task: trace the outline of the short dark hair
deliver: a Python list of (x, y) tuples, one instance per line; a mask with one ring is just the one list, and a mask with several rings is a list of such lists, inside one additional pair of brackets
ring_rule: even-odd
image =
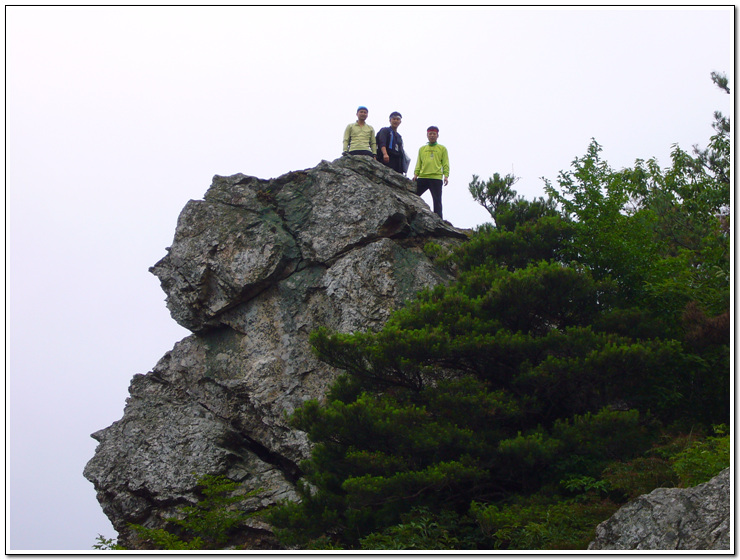
[(428, 127), (427, 131), (435, 130), (435, 131), (439, 132), (439, 128), (436, 126), (432, 126)]
[(402, 118), (402, 116), (399, 112), (395, 111), (390, 114), (389, 119), (394, 117), (395, 116)]

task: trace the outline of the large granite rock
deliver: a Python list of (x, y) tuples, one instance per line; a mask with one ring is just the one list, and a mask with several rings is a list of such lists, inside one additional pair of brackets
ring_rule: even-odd
[(621, 508), (609, 519), (597, 526), (595, 539), (589, 546), (589, 550), (730, 550), (730, 471), (728, 467), (712, 480), (692, 488), (660, 488), (640, 497)]
[[(296, 499), (295, 484), (301, 478), (300, 461), (309, 455), (310, 446), (304, 433), (289, 428), (286, 416), (308, 399), (320, 398), (339, 372), (316, 360), (309, 346), (308, 335), (320, 325), (342, 332), (379, 329), (394, 311), (421, 289), (450, 281), (451, 273), (434, 265), (422, 250), (428, 241), (452, 247), (466, 238), (465, 233), (440, 220), (415, 193), (410, 180), (367, 158), (352, 155), (266, 181), (244, 175), (215, 178), (203, 201), (188, 201), (179, 218), (172, 247), (151, 270), (161, 281), (173, 319), (195, 333), (176, 344), (147, 375), (134, 375), (122, 419), (92, 435), (100, 443), (83, 473), (95, 486), (100, 504), (119, 534), (119, 543), (136, 547), (127, 523), (157, 527), (181, 505), (195, 502), (194, 485), (199, 476), (222, 474), (241, 482), (244, 490), (263, 489), (244, 506), (254, 511), (284, 499)], [(254, 520), (241, 543), (252, 548), (272, 547), (269, 528)]]

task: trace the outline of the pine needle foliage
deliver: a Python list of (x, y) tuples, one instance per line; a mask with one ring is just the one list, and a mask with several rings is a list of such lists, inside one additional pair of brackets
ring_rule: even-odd
[(259, 490), (243, 493), (240, 484), (222, 475), (204, 475), (198, 479), (197, 486), (199, 493), (199, 500), (193, 505), (179, 507), (178, 515), (169, 518), (170, 528), (151, 528), (136, 524), (130, 525), (143, 547), (164, 550), (218, 550), (226, 547), (234, 533), (247, 518), (253, 515), (238, 508), (237, 504), (257, 494)]
[(293, 427), (305, 431), (314, 444), (312, 455), (303, 465), (305, 477), (300, 503), (287, 503), (271, 512), (270, 520), (286, 546), (355, 549), (585, 549), (595, 526), (637, 491), (648, 491), (659, 484), (678, 484), (704, 453), (716, 458), (707, 472), (721, 468), (725, 440), (713, 439), (667, 458), (655, 450), (691, 431), (729, 422), (729, 322), (723, 319), (729, 308), (729, 202), (726, 128), (719, 122), (708, 149), (693, 156), (675, 148), (671, 167), (661, 171), (654, 160), (637, 162), (634, 168), (616, 171), (600, 158), (601, 147), (594, 141), (555, 184), (545, 181), (548, 199), (528, 203), (513, 192), (514, 178), (495, 175), (485, 184), (475, 176), (470, 189), (497, 222), (479, 228), (468, 242), (444, 258), (458, 274), (455, 283), (426, 290), (393, 315), (381, 332), (342, 334), (319, 328), (310, 339), (321, 360), (345, 371), (323, 402), (309, 401), (292, 416)]

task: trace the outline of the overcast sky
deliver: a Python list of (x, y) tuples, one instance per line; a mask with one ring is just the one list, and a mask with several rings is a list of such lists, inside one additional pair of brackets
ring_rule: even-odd
[(162, 355), (189, 333), (170, 318), (158, 280), (147, 271), (171, 244), (178, 214), (189, 199), (201, 199), (214, 176), (241, 173), (267, 179), (340, 157), (342, 133), (360, 104), (369, 107), (369, 123), (379, 130), (392, 110), (403, 113), (402, 134), (413, 165), (429, 124), (437, 125), (451, 161), (450, 181), (443, 194), (445, 217), (455, 226), (469, 228), (489, 220), (488, 213), (473, 201), (467, 188), (473, 174), (513, 173), (521, 178), (514, 188), (526, 198), (544, 195), (542, 177), (553, 180), (596, 139), (603, 147), (603, 156), (617, 170), (653, 156), (666, 168), (672, 146), (707, 146), (715, 109), (730, 115), (731, 99), (711, 83), (711, 71), (725, 72), (734, 86), (734, 8), (638, 9), (502, 8), (6, 7), (6, 347), (7, 509), (11, 550), (90, 550), (98, 534), (116, 537), (82, 471), (97, 445), (89, 435), (121, 418), (132, 375), (150, 371)]

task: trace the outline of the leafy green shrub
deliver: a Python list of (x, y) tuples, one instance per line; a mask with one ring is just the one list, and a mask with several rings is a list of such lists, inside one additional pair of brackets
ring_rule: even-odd
[[(673, 469), (679, 477), (681, 486), (690, 487), (708, 481), (730, 465), (730, 434), (710, 437), (702, 441), (696, 442), (673, 457)], [(716, 432), (721, 433), (725, 428), (719, 428)]]
[(638, 456), (650, 447), (656, 435), (650, 418), (641, 416), (637, 410), (619, 411), (605, 408), (595, 413), (587, 413), (583, 415), (577, 415), (570, 419), (560, 419), (555, 422), (552, 431), (552, 435), (563, 442), (563, 457), (556, 462), (554, 469), (566, 478), (579, 474), (594, 477), (598, 477), (609, 462), (619, 459), (625, 459)]
[(126, 550), (125, 547), (118, 544), (116, 539), (111, 538), (107, 538), (100, 534), (96, 537), (96, 544), (91, 547), (95, 550)]
[(589, 494), (596, 493), (605, 495), (609, 493), (612, 487), (608, 480), (597, 480), (592, 477), (585, 475), (580, 476), (573, 476), (567, 479), (562, 480), (560, 483), (566, 490), (572, 493), (579, 494), (576, 499), (581, 500), (585, 499)]
[(433, 242), (429, 242), (424, 245), (423, 250), (425, 255), (438, 265), (443, 266), (450, 263), (451, 251), (437, 243)]
[(201, 537), (193, 537), (188, 539), (184, 539), (165, 529), (161, 528), (149, 528), (139, 525), (132, 525), (132, 528), (136, 531), (136, 535), (139, 540), (160, 550), (202, 550), (217, 547), (209, 547)]
[(478, 267), (501, 266), (511, 271), (520, 268), (524, 268), (531, 262), (547, 261), (567, 264), (571, 261), (570, 256), (562, 252), (573, 232), (573, 225), (559, 216), (542, 217), (536, 221), (529, 221), (516, 227), (511, 231), (498, 229), (489, 224), (484, 224), (475, 229), (475, 233), (467, 242), (455, 250), (454, 258), (462, 271), (472, 270)]
[(679, 435), (672, 436), (668, 441), (647, 451), (644, 456), (628, 461), (611, 463), (602, 473), (603, 480), (607, 482), (611, 488), (624, 494), (625, 498), (632, 499), (660, 487), (691, 487), (709, 480), (730, 465), (730, 436), (725, 434), (726, 426), (715, 426), (716, 436), (705, 437), (701, 434)]
[(483, 504), (475, 502), (471, 503), (471, 514), (478, 522), (483, 533), (490, 538), (495, 549), (520, 550), (566, 550), (585, 549), (587, 545), (594, 537), (596, 525), (610, 516), (620, 506), (607, 500), (593, 498), (585, 503), (570, 501), (550, 503), (538, 503), (534, 501), (500, 506)]
[(233, 530), (243, 523), (251, 515), (233, 507), (238, 503), (258, 493), (258, 489), (245, 494), (240, 492), (240, 484), (220, 475), (206, 475), (198, 479), (197, 485), (201, 498), (195, 505), (179, 507), (179, 516), (167, 518), (167, 521), (172, 524), (172, 531), (162, 528), (148, 528), (141, 525), (130, 524), (138, 538), (160, 550), (210, 550), (223, 548), (228, 542)]
[(512, 231), (518, 226), (531, 221), (535, 221), (543, 217), (557, 215), (555, 200), (541, 198), (531, 201), (516, 196), (516, 191), (512, 188), (519, 178), (511, 174), (502, 177), (499, 173), (494, 173), (485, 183), (481, 181), (474, 175), (472, 180), (469, 184), (469, 191), (475, 200), (488, 210), (498, 229)]
[(640, 457), (627, 462), (615, 462), (605, 469), (602, 475), (603, 479), (608, 482), (611, 488), (622, 493), (626, 499), (633, 499), (660, 487), (674, 487), (678, 482), (678, 478), (667, 460), (656, 457)]
[(436, 515), (426, 508), (416, 508), (402, 516), (402, 522), (386, 529), (381, 533), (373, 533), (361, 539), (360, 543), (362, 550), (460, 550), (467, 549), (477, 544), (463, 538), (465, 532), (469, 533), (472, 526), (468, 527), (468, 531), (463, 530), (460, 516), (453, 512), (446, 511)]

